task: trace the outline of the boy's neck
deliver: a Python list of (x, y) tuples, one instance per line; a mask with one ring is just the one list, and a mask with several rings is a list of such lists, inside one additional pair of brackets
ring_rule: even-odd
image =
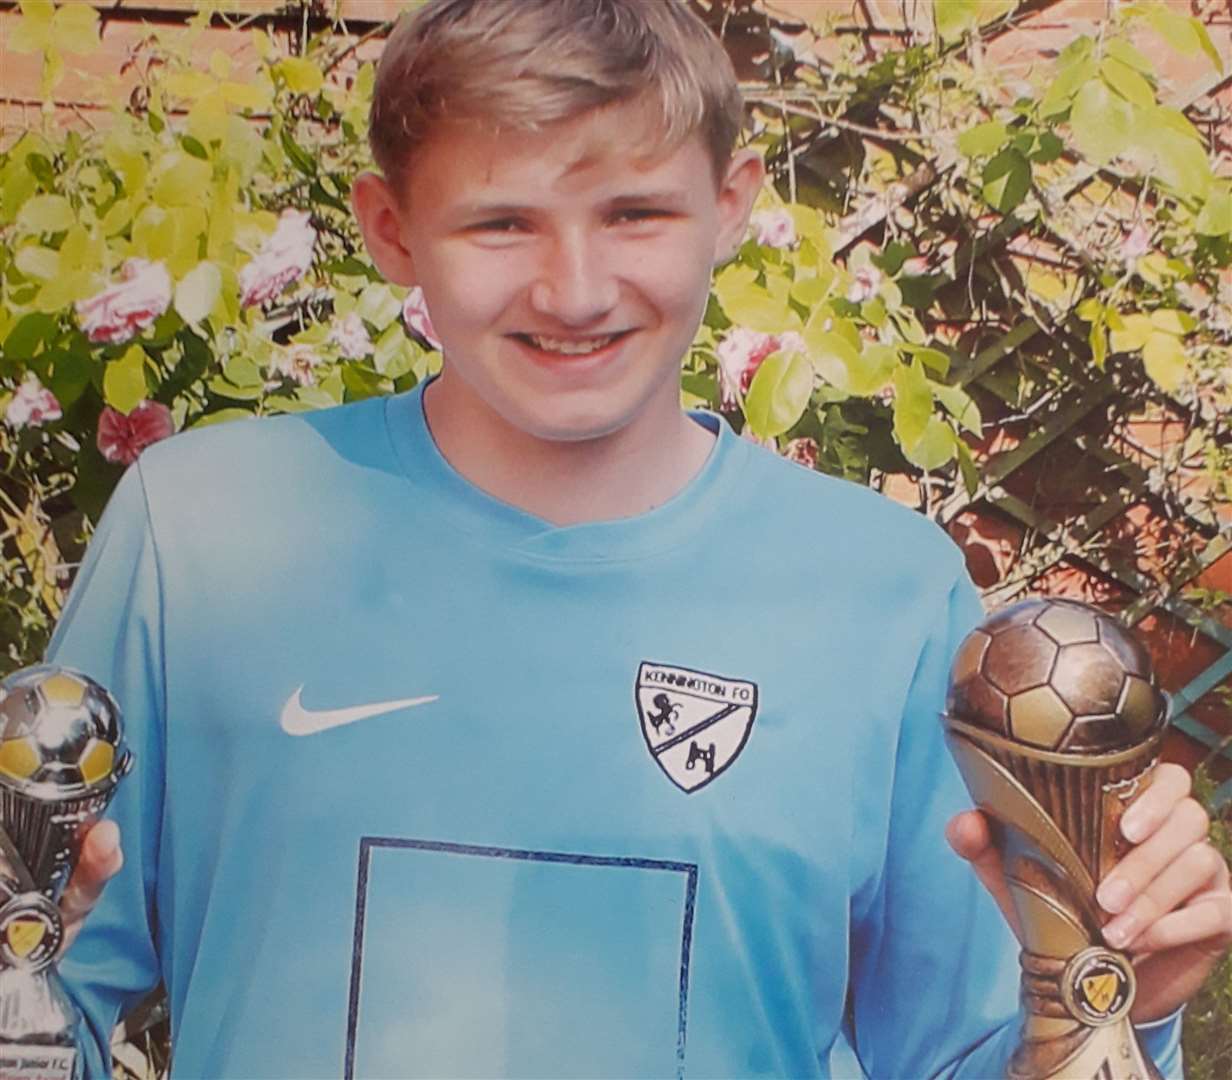
[(601, 438), (572, 442), (540, 439), (506, 423), (494, 425), (490, 414), (480, 422), (457, 409), (442, 404), (439, 380), (425, 388), (424, 408), (431, 436), (442, 455), (462, 477), (490, 495), (559, 526), (630, 517), (661, 506), (683, 490), (702, 469), (713, 447), (715, 435), (678, 408), (661, 419), (644, 414), (628, 426)]

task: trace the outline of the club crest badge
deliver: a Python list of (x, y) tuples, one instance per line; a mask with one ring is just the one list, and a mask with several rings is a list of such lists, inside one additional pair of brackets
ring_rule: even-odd
[(704, 786), (730, 767), (747, 743), (757, 711), (758, 693), (756, 684), (674, 666), (643, 662), (639, 668), (635, 690), (635, 697), (642, 733), (651, 755), (670, 780), (683, 791), (689, 794)]
[(1071, 1014), (1089, 1026), (1103, 1026), (1117, 1022), (1128, 1013), (1133, 1001), (1135, 984), (1133, 969), (1122, 955), (1099, 946), (1093, 946), (1084, 950), (1071, 959), (1062, 977), (1062, 998)]

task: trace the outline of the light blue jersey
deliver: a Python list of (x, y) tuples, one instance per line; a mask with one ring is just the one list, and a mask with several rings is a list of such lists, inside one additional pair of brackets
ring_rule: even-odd
[[(431, 443), (418, 392), (312, 414), (210, 429), (151, 448), (124, 478), (93, 543), (53, 648), (54, 660), (84, 669), (110, 688), (124, 709), (137, 766), (115, 800), (127, 858), (62, 969), (103, 1047), (117, 1014), (162, 977), (169, 991), (179, 1077), (651, 1077), (823, 1076), (829, 1073), (900, 1077), (1000, 1075), (1015, 1034), (1016, 946), (991, 902), (942, 838), (946, 819), (969, 803), (942, 741), (939, 716), (951, 651), (981, 613), (956, 548), (928, 521), (856, 486), (818, 476), (740, 440), (723, 424), (706, 468), (675, 500), (641, 517), (559, 528), (491, 498), (459, 478)], [(1165, 1070), (1175, 1062), (1175, 1024), (1154, 1035)]]

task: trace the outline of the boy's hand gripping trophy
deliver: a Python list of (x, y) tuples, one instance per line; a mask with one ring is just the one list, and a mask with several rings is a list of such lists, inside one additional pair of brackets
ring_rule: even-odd
[(64, 990), (53, 966), (64, 932), (58, 902), (79, 855), (83, 835), (105, 809), (133, 758), (124, 745), (120, 710), (108, 692), (88, 677), (66, 668), (42, 665), (19, 670), (0, 682), (0, 1071), (7, 1080), (77, 1080), (83, 1068), (76, 1046), (81, 1015)]
[(1072, 601), (1033, 599), (996, 612), (963, 641), (954, 663), (945, 719), (948, 742), (975, 803), (988, 816), (1017, 918), (1025, 1021), (1008, 1073), (1015, 1080), (1067, 1077), (1095, 1080), (1158, 1080), (1158, 1072), (1140, 1046), (1128, 1015), (1135, 993), (1134, 971), (1127, 956), (1102, 945), (1102, 915), (1094, 897), (1101, 879), (1129, 848), (1118, 827), (1123, 810), (1149, 783), (1166, 723), (1166, 703), (1155, 682), (1145, 650), (1118, 622), (1095, 609)]

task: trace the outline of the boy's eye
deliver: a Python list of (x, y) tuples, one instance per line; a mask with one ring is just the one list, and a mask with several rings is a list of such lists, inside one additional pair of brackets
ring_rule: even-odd
[(470, 227), (472, 231), (490, 233), (513, 233), (523, 231), (526, 227), (526, 223), (514, 218), (501, 218), (477, 223)]
[(618, 211), (614, 216), (615, 221), (619, 223), (634, 223), (665, 218), (669, 216), (668, 212), (654, 207), (633, 207)]

